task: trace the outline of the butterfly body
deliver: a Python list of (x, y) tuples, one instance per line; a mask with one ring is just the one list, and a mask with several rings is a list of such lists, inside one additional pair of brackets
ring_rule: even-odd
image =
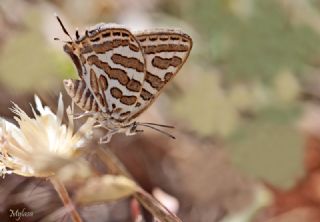
[[(162, 29), (133, 33), (122, 26), (115, 24), (109, 24), (101, 23), (88, 29), (82, 37), (76, 32), (76, 39), (68, 42), (63, 47), (65, 52), (69, 55), (76, 67), (80, 79), (76, 80), (70, 79), (63, 81), (67, 92), (78, 106), (85, 111), (93, 114), (100, 126), (106, 128), (112, 132), (125, 132), (130, 135), (137, 132), (137, 125), (136, 118), (153, 103), (164, 87), (175, 75), (186, 61), (192, 47), (192, 40), (187, 34), (176, 30)], [(59, 19), (58, 19), (64, 30), (68, 34)]]

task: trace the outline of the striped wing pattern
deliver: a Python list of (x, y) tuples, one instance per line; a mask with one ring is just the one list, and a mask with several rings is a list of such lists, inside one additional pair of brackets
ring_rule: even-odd
[[(82, 80), (69, 80), (65, 81), (65, 85), (70, 95), (76, 95), (79, 99), (75, 102), (82, 108), (88, 111), (100, 111), (108, 114), (115, 119), (119, 120), (124, 119), (131, 113), (134, 108), (141, 91), (145, 75), (144, 59), (142, 51), (139, 44), (133, 35), (126, 29), (121, 26), (113, 25), (104, 24), (89, 29), (84, 37), (79, 39), (77, 45), (78, 49), (75, 51), (80, 59), (81, 71), (79, 75)], [(95, 103), (97, 103), (98, 110), (96, 108)], [(81, 88), (76, 86), (84, 86)], [(91, 100), (92, 96), (94, 101)], [(86, 84), (81, 84), (83, 82)]]
[(146, 73), (140, 96), (136, 105), (136, 108), (130, 117), (133, 119), (150, 106), (155, 100), (163, 88), (177, 73), (185, 62), (189, 55), (192, 45), (192, 39), (186, 34), (180, 31), (174, 30), (163, 30), (159, 29), (157, 30), (153, 30), (146, 32), (134, 33), (142, 48), (145, 59)]
[(100, 102), (101, 111), (109, 113), (111, 117), (118, 120), (125, 119), (127, 115), (131, 113), (134, 108), (139, 96), (145, 76), (144, 58), (139, 44), (133, 35), (126, 29), (115, 26), (109, 27), (108, 25), (104, 25), (97, 30), (100, 30), (81, 42), (84, 43), (93, 51), (84, 49), (84, 52), (92, 51), (88, 53), (82, 53), (85, 62), (84, 66), (87, 73), (84, 78), (91, 92), (95, 94), (102, 95), (102, 97), (96, 97), (97, 101)]
[(76, 104), (84, 110), (88, 111), (105, 113), (121, 125), (129, 123), (150, 106), (166, 84), (175, 76), (186, 60), (192, 47), (192, 40), (187, 34), (174, 30), (156, 30), (131, 34), (133, 33), (119, 25), (111, 24), (99, 24), (87, 30), (84, 36), (78, 38), (76, 41), (67, 43), (64, 47), (65, 52), (69, 54), (77, 68), (80, 80), (64, 80), (66, 90)]
[(86, 111), (92, 112), (96, 112), (100, 111), (100, 109), (96, 99), (89, 89), (86, 84), (83, 80), (78, 80), (66, 79), (68, 80), (64, 80), (65, 89), (74, 102), (82, 109)]

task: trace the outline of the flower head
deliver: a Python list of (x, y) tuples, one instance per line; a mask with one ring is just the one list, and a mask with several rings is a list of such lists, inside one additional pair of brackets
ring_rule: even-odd
[(15, 119), (19, 123), (19, 128), (13, 124), (0, 117), (0, 174), (14, 173), (25, 176), (47, 177), (53, 175), (59, 169), (72, 161), (79, 153), (80, 148), (82, 148), (87, 140), (91, 136), (94, 120), (90, 118), (83, 124), (77, 132), (74, 132), (74, 126), (71, 108), (67, 107), (68, 121), (68, 125), (63, 124), (62, 120), (64, 112), (64, 107), (61, 94), (58, 103), (58, 109), (55, 115), (48, 106), (43, 106), (39, 98), (35, 96), (36, 109), (39, 114), (33, 109), (34, 118), (29, 117), (24, 111), (15, 104), (11, 111), (16, 114)]

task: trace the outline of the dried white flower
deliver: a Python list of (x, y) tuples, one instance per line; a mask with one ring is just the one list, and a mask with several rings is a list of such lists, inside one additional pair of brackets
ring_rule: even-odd
[(47, 177), (55, 174), (57, 170), (74, 160), (78, 155), (79, 148), (83, 148), (85, 143), (92, 133), (92, 128), (95, 121), (90, 118), (83, 124), (77, 132), (74, 132), (73, 118), (70, 107), (67, 108), (68, 119), (69, 119), (68, 125), (63, 124), (62, 121), (64, 111), (64, 107), (61, 94), (60, 94), (57, 113), (55, 115), (48, 106), (43, 106), (39, 98), (35, 96), (36, 109), (39, 115), (33, 109), (34, 118), (30, 118), (24, 111), (15, 104), (12, 110), (16, 115), (15, 120), (19, 123), (19, 128), (13, 124), (0, 117), (0, 173), (5, 174), (12, 172), (24, 176)]

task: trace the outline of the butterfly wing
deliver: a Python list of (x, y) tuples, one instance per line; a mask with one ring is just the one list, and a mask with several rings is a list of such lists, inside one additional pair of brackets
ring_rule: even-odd
[(86, 111), (92, 112), (96, 112), (100, 111), (99, 106), (93, 95), (89, 89), (88, 88), (85, 82), (81, 79), (82, 80), (78, 80), (66, 79), (68, 80), (64, 80), (64, 85), (67, 92), (76, 105), (78, 106), (82, 109)]
[[(115, 119), (121, 121), (125, 119), (131, 112), (134, 108), (140, 94), (145, 75), (145, 62), (141, 47), (133, 34), (129, 31), (121, 26), (113, 24), (99, 24), (86, 31), (86, 35), (80, 38), (77, 42), (79, 46), (78, 53), (79, 58), (82, 68), (82, 75), (79, 74), (94, 99), (98, 104), (100, 111), (105, 112)], [(87, 103), (83, 100), (82, 105)]]
[(146, 75), (142, 87), (141, 93), (135, 106), (135, 110), (130, 114), (129, 120), (135, 118), (152, 104), (160, 93), (165, 85), (175, 76), (185, 62), (189, 55), (192, 45), (192, 40), (190, 36), (178, 30), (153, 30), (153, 31), (134, 33), (142, 48), (145, 60), (146, 68)]

